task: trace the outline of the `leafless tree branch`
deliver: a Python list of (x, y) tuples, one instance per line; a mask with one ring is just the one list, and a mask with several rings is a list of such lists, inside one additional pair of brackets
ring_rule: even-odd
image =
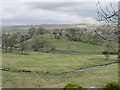
[(100, 2), (99, 2), (95, 5), (97, 6), (98, 20), (99, 21), (105, 21), (109, 23), (111, 22), (116, 23), (118, 22), (118, 16), (120, 12), (120, 10), (116, 10), (115, 12), (115, 8), (114, 10), (112, 3), (110, 1), (111, 10), (108, 9), (108, 7), (106, 7), (106, 13), (105, 11), (101, 6)]

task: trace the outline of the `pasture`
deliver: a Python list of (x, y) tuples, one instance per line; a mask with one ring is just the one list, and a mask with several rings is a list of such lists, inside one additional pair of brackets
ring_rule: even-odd
[[(111, 55), (111, 60), (107, 61), (105, 59), (103, 55), (94, 55), (70, 54), (62, 54), (50, 53), (34, 52), (30, 51), (29, 50), (28, 55), (22, 55), (18, 53), (9, 53), (3, 52), (2, 56), (2, 60), (3, 64), (2, 68), (8, 68), (12, 70), (13, 70), (13, 72), (9, 71), (3, 71), (3, 87), (21, 87), (19, 88), (28, 87), (34, 87), (42, 88), (40, 87), (46, 88), (50, 87), (54, 88), (63, 87), (67, 84), (69, 83), (73, 83), (81, 85), (85, 87), (95, 86), (100, 87), (106, 82), (109, 81), (117, 81), (118, 77), (118, 72), (117, 68), (118, 68), (117, 64), (109, 66), (107, 66), (99, 68), (95, 68), (84, 71), (78, 71), (75, 69), (83, 68), (91, 66), (100, 65), (117, 61), (117, 56), (115, 55)], [(32, 72), (14, 72), (14, 70), (29, 70)]]

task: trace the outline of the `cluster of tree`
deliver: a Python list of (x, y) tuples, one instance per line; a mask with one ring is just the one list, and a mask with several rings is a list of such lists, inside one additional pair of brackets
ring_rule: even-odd
[(14, 34), (6, 33), (2, 34), (2, 49), (4, 49), (4, 50), (12, 52), (13, 50), (18, 48), (22, 53), (26, 48), (27, 46), (26, 47), (25, 42), (26, 41), (29, 39), (30, 39), (35, 35), (36, 36), (37, 35), (41, 35), (41, 39), (43, 36), (46, 32), (46, 31), (41, 25), (40, 27), (36, 29), (37, 28), (30, 28), (26, 34), (22, 35), (19, 33), (12, 33)]
[(2, 49), (6, 51), (12, 52), (12, 51), (17, 49), (22, 51), (23, 52), (26, 48), (27, 46), (23, 43), (26, 39), (27, 41), (26, 35), (22, 35), (19, 33), (10, 34), (8, 33), (4, 33), (6, 34), (2, 34)]
[[(43, 35), (48, 31), (46, 30), (41, 26), (39, 27), (36, 29), (37, 28), (32, 28), (28, 29), (28, 32), (26, 34), (22, 35), (19, 33), (10, 34), (8, 33), (2, 34), (2, 48), (3, 50), (12, 52), (13, 50), (17, 50), (16, 49), (21, 51), (22, 53), (23, 54), (25, 50), (29, 49), (28, 48), (28, 44), (26, 42), (27, 40), (33, 38), (35, 36), (39, 36), (40, 34), (40, 37), (39, 38), (35, 38), (33, 41), (32, 46), (31, 48), (36, 51), (38, 51), (43, 48), (48, 47), (46, 45), (50, 46), (43, 40), (42, 41)], [(53, 48), (54, 47), (50, 47), (52, 51)]]
[[(110, 81), (112, 82), (108, 82), (103, 85), (101, 89), (98, 90), (120, 90), (120, 84), (114, 81)], [(87, 90), (81, 86), (82, 85), (72, 84), (71, 83), (66, 85), (65, 85), (63, 89), (64, 90)], [(89, 90), (94, 90), (92, 89), (97, 90), (99, 89), (96, 87), (90, 87), (91, 89)]]
[(80, 32), (79, 28), (67, 28), (66, 31), (67, 33), (65, 35), (67, 39), (67, 40), (74, 41), (80, 41), (81, 39), (81, 33), (83, 32)]
[[(62, 34), (66, 36), (65, 37), (68, 39), (66, 40), (81, 42), (92, 44), (97, 45), (106, 45), (105, 53), (106, 52), (112, 52), (117, 53), (118, 49), (118, 38), (116, 34), (117, 30), (116, 31), (116, 26), (115, 28), (112, 24), (111, 26), (108, 26), (100, 28), (101, 27), (97, 28), (86, 28), (88, 29), (84, 28), (68, 28), (63, 31), (64, 33)], [(110, 57), (109, 54), (104, 54), (106, 58), (106, 60), (109, 60)]]
[(102, 44), (103, 43), (103, 39), (97, 34), (96, 34), (94, 30), (90, 30), (85, 28), (82, 29), (78, 28), (69, 28), (66, 30), (67, 34), (65, 34), (65, 35), (67, 39), (67, 40), (74, 41), (81, 41), (86, 43), (95, 44)]
[(41, 26), (37, 28), (37, 29), (33, 27), (29, 29), (27, 34), (28, 36), (28, 38), (32, 38), (34, 36), (41, 35), (41, 38), (43, 38), (43, 35), (48, 32), (48, 31), (44, 29), (45, 28)]
[(17, 34), (11, 34), (5, 33), (7, 34), (2, 34), (2, 48), (6, 50), (7, 51), (13, 52), (12, 51), (13, 49), (17, 43), (18, 39), (17, 41)]
[[(91, 44), (97, 45), (101, 45), (106, 44), (107, 47), (112, 47), (112, 51), (114, 47), (114, 50), (117, 46), (117, 38), (116, 31), (115, 26), (114, 28), (111, 24), (111, 27), (108, 28), (106, 25), (106, 27), (98, 28), (79, 28), (75, 27), (64, 29), (56, 29), (53, 33), (53, 34), (55, 37), (55, 38), (59, 39), (63, 36), (66, 36), (64, 37), (68, 40), (66, 41), (74, 41), (79, 42), (79, 41)], [(105, 39), (112, 39), (111, 42), (115, 42), (114, 43), (110, 45), (111, 44), (107, 45), (108, 41), (107, 43)]]

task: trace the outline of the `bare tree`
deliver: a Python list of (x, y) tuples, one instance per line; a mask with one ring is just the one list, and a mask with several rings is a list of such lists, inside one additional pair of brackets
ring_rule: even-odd
[(107, 25), (108, 24), (111, 22), (114, 23), (120, 23), (119, 18), (120, 20), (119, 15), (120, 12), (119, 5), (120, 2), (118, 2), (118, 10), (115, 10), (113, 7), (112, 3), (110, 2), (111, 9), (110, 7), (110, 10), (107, 6), (106, 9), (106, 11), (102, 8), (100, 2), (99, 2), (96, 4), (97, 6), (98, 20), (99, 21), (105, 21)]
[[(116, 34), (118, 37), (118, 59), (120, 62), (120, 2), (118, 2), (118, 10), (115, 10), (113, 7), (113, 5), (110, 1), (110, 5), (111, 7), (110, 8), (106, 7), (106, 9), (104, 9), (101, 7), (101, 3), (99, 2), (95, 5), (97, 6), (98, 20), (99, 21), (104, 21), (105, 23), (105, 25), (109, 25), (111, 23), (116, 25), (117, 29), (117, 33)], [(106, 39), (100, 35), (105, 41)], [(97, 32), (96, 33), (99, 35)]]

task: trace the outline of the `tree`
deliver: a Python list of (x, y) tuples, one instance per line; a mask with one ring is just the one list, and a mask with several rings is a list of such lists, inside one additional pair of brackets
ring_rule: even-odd
[(44, 46), (45, 42), (38, 37), (36, 37), (33, 42), (32, 47), (34, 50), (34, 51), (38, 51), (44, 48)]
[(82, 41), (82, 38), (85, 31), (87, 31), (87, 29), (83, 28), (79, 30), (79, 33), (78, 31), (80, 41)]
[(72, 35), (73, 38), (74, 36), (76, 31), (75, 28), (68, 28), (67, 31), (68, 29), (68, 33)]
[(100, 2), (99, 2), (96, 4), (97, 6), (98, 20), (99, 21), (104, 21), (105, 23), (105, 25), (112, 23), (116, 25), (117, 29), (117, 33), (116, 33), (118, 37), (118, 59), (120, 62), (120, 2), (118, 2), (118, 10), (115, 10), (113, 7), (112, 3), (110, 3), (110, 7), (111, 6), (109, 10), (107, 6), (106, 9), (106, 11), (102, 8)]
[(44, 33), (45, 35), (45, 31), (44, 27), (41, 26), (36, 30), (35, 35), (41, 35), (41, 38), (43, 38)]
[(32, 38), (36, 30), (36, 28), (32, 27), (33, 28), (29, 28), (28, 32), (28, 36), (29, 34), (31, 39)]
[(14, 34), (10, 36), (12, 37), (9, 38), (8, 44), (9, 42), (10, 52), (12, 52), (12, 48), (15, 47), (15, 46), (17, 42), (16, 37), (18, 35)]
[(27, 44), (26, 46), (25, 39), (26, 41), (25, 35), (21, 35), (20, 42), (20, 48), (21, 54), (24, 54), (26, 49), (27, 49)]
[(2, 48), (6, 50), (7, 50), (9, 45), (8, 44), (8, 38), (9, 34), (2, 34)]
[(94, 36), (93, 34), (90, 42), (93, 44), (98, 45), (98, 44), (101, 45), (102, 43), (102, 41), (100, 37), (98, 36), (100, 35), (94, 34)]
[(66, 32), (68, 33), (65, 35), (67, 39), (67, 40), (74, 41), (80, 41), (80, 33), (77, 31), (80, 31), (79, 28), (67, 28)]
[(110, 7), (111, 5), (110, 10), (107, 6), (106, 9), (106, 11), (102, 8), (100, 2), (99, 2), (96, 4), (97, 6), (98, 20), (99, 21), (105, 21), (107, 25), (108, 24), (112, 22), (113, 23), (118, 23), (118, 27), (120, 23), (120, 16), (119, 18), (120, 14), (120, 2), (118, 2), (118, 10), (115, 10), (113, 7), (112, 3), (110, 3)]
[(89, 31), (85, 31), (82, 36), (81, 41), (85, 43), (91, 43), (92, 37), (92, 33)]
[(13, 48), (13, 46), (14, 48), (17, 42), (16, 37), (18, 36), (15, 34), (3, 34), (2, 37), (2, 45), (3, 49), (8, 50), (11, 52), (12, 52)]

